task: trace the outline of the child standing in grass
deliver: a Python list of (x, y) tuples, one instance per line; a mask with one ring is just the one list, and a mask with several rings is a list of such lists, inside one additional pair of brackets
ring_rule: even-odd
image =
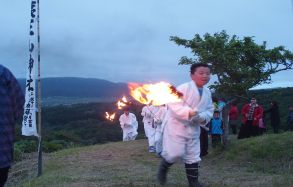
[(181, 159), (185, 162), (186, 174), (188, 181), (190, 187), (199, 187), (198, 176), (199, 162), (201, 161), (200, 156), (200, 125), (204, 125), (208, 123), (212, 117), (214, 109), (211, 97), (211, 91), (203, 86), (208, 83), (210, 76), (210, 67), (206, 64), (198, 63), (192, 65), (190, 69), (190, 74), (192, 81), (181, 85), (176, 89), (183, 94), (182, 102), (168, 104), (168, 110), (165, 118), (163, 122), (164, 129), (163, 136), (163, 147), (161, 164), (160, 164), (158, 172), (158, 180), (161, 185), (166, 184), (167, 172), (171, 165)]
[(213, 115), (213, 119), (210, 122), (210, 131), (212, 143), (212, 147), (215, 147), (221, 144), (221, 138), (223, 133), (223, 129), (224, 127), (222, 119), (220, 117), (220, 113), (219, 111), (215, 111)]

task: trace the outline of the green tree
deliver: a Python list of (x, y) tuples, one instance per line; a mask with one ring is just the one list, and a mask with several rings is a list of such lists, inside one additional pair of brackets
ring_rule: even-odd
[(235, 35), (231, 37), (224, 31), (211, 35), (207, 33), (202, 37), (197, 33), (192, 40), (182, 39), (176, 36), (171, 36), (170, 40), (175, 42), (176, 44), (184, 46), (186, 48), (190, 48), (195, 58), (189, 58), (185, 56), (181, 58), (179, 64), (205, 63), (210, 65), (212, 69), (212, 73), (217, 76), (217, 79), (211, 87), (215, 89), (217, 92), (232, 96), (233, 95), (247, 95), (248, 90), (253, 87), (265, 83), (270, 83), (272, 74), (282, 71), (292, 69), (293, 61), (293, 53), (288, 50), (286, 50), (284, 46), (280, 46), (270, 49), (266, 49), (266, 43), (264, 40), (263, 44), (259, 45), (254, 42), (253, 37), (245, 37), (241, 39)]

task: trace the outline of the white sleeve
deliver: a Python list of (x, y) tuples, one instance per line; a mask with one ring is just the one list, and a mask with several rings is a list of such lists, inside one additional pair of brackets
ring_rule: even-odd
[(186, 97), (187, 91), (187, 87), (186, 85), (182, 85), (177, 88), (177, 90), (183, 94), (183, 98), (180, 102), (172, 103), (168, 104), (168, 108), (170, 111), (176, 118), (185, 120), (189, 120), (189, 112), (192, 111), (193, 111), (193, 109), (187, 105), (184, 101), (184, 97)]
[(206, 122), (204, 123), (206, 124), (212, 119), (214, 110), (214, 106), (212, 100), (210, 92), (209, 93), (208, 91), (209, 95), (207, 99), (207, 105), (206, 110), (203, 110), (205, 111), (199, 113), (199, 115), (200, 119), (201, 119)]
[(121, 115), (119, 119), (120, 125), (123, 130), (125, 123), (124, 125), (123, 115)]

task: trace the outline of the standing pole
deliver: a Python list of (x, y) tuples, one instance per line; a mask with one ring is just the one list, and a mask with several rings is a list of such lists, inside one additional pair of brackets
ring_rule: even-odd
[(39, 8), (40, 10), (39, 1), (40, 0), (37, 0), (37, 30), (38, 36), (37, 34), (38, 48), (38, 142), (38, 176), (41, 176), (42, 174), (42, 128), (41, 111), (42, 111), (41, 104), (41, 86), (40, 65), (40, 22), (39, 24), (40, 20), (39, 12), (40, 14)]

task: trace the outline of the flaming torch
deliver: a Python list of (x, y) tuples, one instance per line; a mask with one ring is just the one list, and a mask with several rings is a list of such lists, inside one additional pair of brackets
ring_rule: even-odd
[[(123, 108), (131, 105), (132, 103), (129, 101), (127, 99), (124, 95), (121, 99), (120, 98), (116, 104), (118, 108), (119, 109), (123, 109)], [(111, 114), (110, 114), (107, 112), (105, 112), (105, 115), (106, 119), (111, 120), (109, 121), (114, 121), (116, 113), (117, 112), (115, 112)]]
[(175, 87), (168, 83), (164, 82), (158, 82), (160, 83), (150, 84), (143, 84), (143, 85), (135, 83), (129, 83), (128, 86), (130, 90), (130, 94), (134, 99), (143, 104), (151, 104), (157, 106), (169, 103), (180, 102), (183, 95), (183, 94), (177, 91)]
[(118, 109), (122, 109), (126, 106), (130, 106), (131, 104), (131, 102), (127, 100), (125, 96), (123, 96), (121, 100), (120, 98), (117, 103)]
[(105, 116), (106, 118), (107, 119), (111, 121), (113, 121), (115, 118), (116, 113), (110, 114), (108, 112), (104, 113), (107, 115)]

